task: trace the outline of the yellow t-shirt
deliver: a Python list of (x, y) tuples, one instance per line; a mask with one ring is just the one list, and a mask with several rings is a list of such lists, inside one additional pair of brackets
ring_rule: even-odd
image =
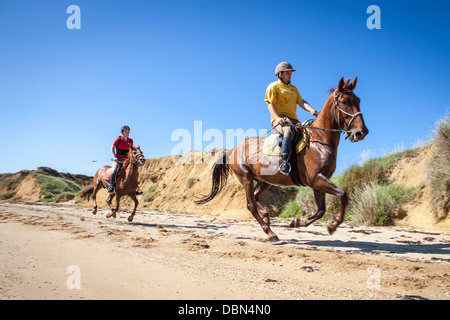
[[(287, 85), (278, 81), (274, 81), (267, 88), (265, 97), (265, 101), (273, 104), (279, 115), (284, 115), (294, 119), (298, 120), (297, 115), (297, 104), (301, 102), (303, 99), (298, 90), (295, 86), (291, 84)], [(271, 121), (274, 121), (273, 117), (271, 117)]]

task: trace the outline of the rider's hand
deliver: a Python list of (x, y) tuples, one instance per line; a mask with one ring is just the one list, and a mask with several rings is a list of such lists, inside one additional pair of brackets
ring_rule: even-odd
[(317, 117), (319, 113), (315, 110), (312, 111), (314, 112), (311, 112), (312, 115), (316, 117)]
[(277, 118), (275, 122), (275, 125), (284, 125), (286, 123), (285, 119), (280, 117), (281, 118)]

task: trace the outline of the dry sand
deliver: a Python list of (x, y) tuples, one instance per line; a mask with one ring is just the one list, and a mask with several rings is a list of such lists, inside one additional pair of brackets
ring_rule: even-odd
[[(121, 211), (117, 219), (105, 219), (106, 210), (102, 209), (94, 217), (88, 208), (67, 204), (51, 204), (0, 201), (0, 299), (402, 299), (407, 298), (450, 299), (450, 232), (413, 229), (358, 227), (344, 223), (333, 236), (327, 234), (324, 223), (319, 222), (307, 228), (299, 229), (287, 229), (288, 220), (274, 219), (273, 228), (282, 241), (275, 244), (265, 242), (265, 236), (256, 221), (172, 212), (138, 211), (133, 224), (126, 221), (128, 213)], [(69, 289), (78, 279), (80, 288)]]

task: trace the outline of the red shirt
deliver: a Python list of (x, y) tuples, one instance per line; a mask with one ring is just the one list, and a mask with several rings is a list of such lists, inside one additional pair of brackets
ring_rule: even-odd
[(113, 144), (116, 148), (116, 157), (120, 159), (126, 159), (128, 156), (128, 152), (131, 146), (133, 146), (133, 140), (129, 137), (126, 141), (121, 135), (114, 140)]

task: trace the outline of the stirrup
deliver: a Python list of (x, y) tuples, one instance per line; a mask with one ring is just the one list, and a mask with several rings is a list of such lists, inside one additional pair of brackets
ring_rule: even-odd
[(115, 187), (111, 185), (110, 185), (107, 190), (108, 193), (113, 194), (114, 194), (115, 190)]
[[(283, 161), (280, 166), (279, 169), (280, 173), (282, 173), (284, 175), (289, 175), (291, 171), (291, 166), (289, 162), (285, 161)], [(283, 167), (286, 166), (287, 166), (287, 171), (286, 168)]]

